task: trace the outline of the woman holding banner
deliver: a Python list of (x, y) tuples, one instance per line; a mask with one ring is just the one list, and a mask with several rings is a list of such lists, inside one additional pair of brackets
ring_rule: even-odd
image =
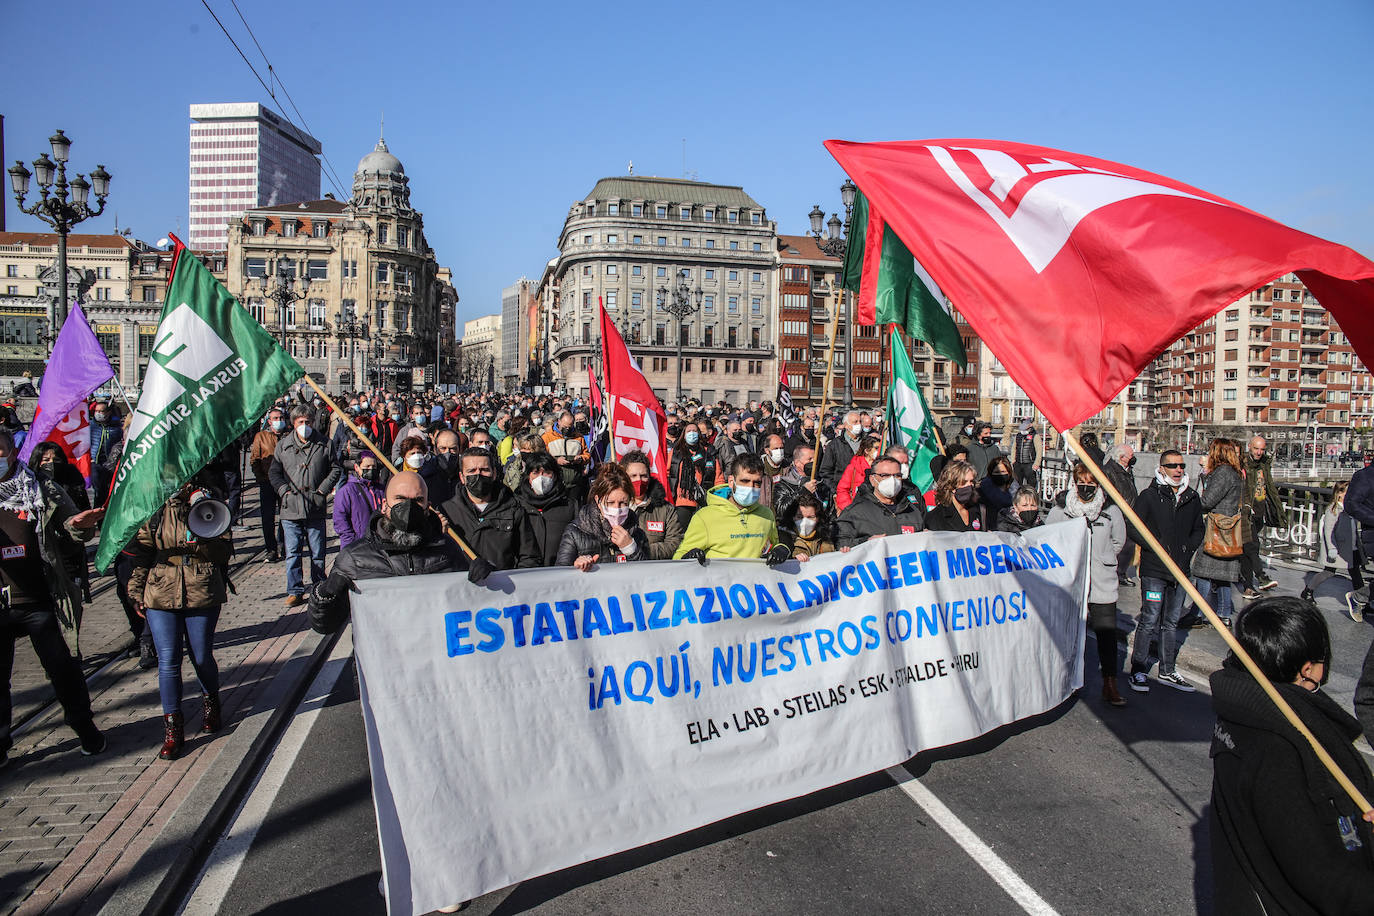
[(1073, 484), (1063, 495), (1063, 506), (1055, 506), (1046, 518), (1047, 525), (1080, 517), (1087, 522), (1090, 535), (1090, 566), (1088, 604), (1088, 622), (1095, 635), (1103, 683), (1102, 694), (1104, 701), (1115, 707), (1124, 707), (1126, 702), (1119, 692), (1117, 681), (1120, 668), (1117, 634), (1117, 605), (1119, 582), (1117, 572), (1117, 557), (1127, 540), (1125, 521), (1120, 509), (1107, 501), (1091, 472), (1082, 462), (1075, 462), (1071, 476)]
[(619, 465), (607, 463), (599, 468), (589, 493), (588, 504), (581, 509), (573, 522), (564, 531), (557, 555), (557, 565), (574, 567), (585, 573), (599, 562), (622, 562), (649, 558), (648, 542), (631, 508), (633, 486), (626, 472)]

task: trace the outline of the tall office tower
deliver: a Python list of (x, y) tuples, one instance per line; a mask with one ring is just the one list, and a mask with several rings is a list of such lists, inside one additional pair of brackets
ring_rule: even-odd
[(293, 202), (318, 200), (321, 194), (320, 142), (258, 103), (191, 104), (188, 245), (195, 250), (222, 251), (227, 249), (227, 224), (250, 209)]

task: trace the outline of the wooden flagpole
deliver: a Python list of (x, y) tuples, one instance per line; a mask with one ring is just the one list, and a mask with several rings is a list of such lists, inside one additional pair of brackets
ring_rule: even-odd
[(1192, 600), (1284, 717), (1310, 745), (1317, 757), (1365, 815), (1371, 814), (1371, 805), (1279, 693), (1236, 639), (1230, 629), (1224, 626), (1214, 610), (1198, 591), (1190, 578), (1179, 567), (1150, 530), (1146, 528), (1132, 507), (1122, 496), (1102, 470), (1080, 445), (1072, 431), (1060, 431), (1062, 436), (1112, 500), (1123, 510), (1128, 522), (1139, 532), (1179, 585)]
[[(400, 472), (392, 462), (332, 399), (315, 381), (308, 373), (304, 379), (348, 428), (362, 441), (393, 475)], [(476, 554), (449, 525), (445, 525), (445, 530), (467, 556), (471, 560), (476, 558)], [(432, 505), (431, 508), (438, 516), (438, 512)]]
[[(844, 306), (845, 290), (841, 284), (831, 325), (827, 361), (827, 369), (823, 391), (822, 405), (818, 421), (816, 446), (814, 450), (810, 478), (813, 482), (816, 477), (818, 463), (821, 453), (820, 436), (832, 390), (834, 353), (840, 313)], [(847, 333), (852, 334), (854, 330), (847, 324)], [(848, 365), (846, 371), (852, 371)]]

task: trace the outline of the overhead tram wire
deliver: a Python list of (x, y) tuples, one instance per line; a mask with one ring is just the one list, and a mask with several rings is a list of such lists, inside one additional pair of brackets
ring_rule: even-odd
[[(210, 14), (230, 42), (268, 95), (271, 98), (280, 106), (275, 93), (264, 80), (237, 42), (227, 29), (206, 0), (201, 0), (202, 4)], [(327, 155), (326, 157), (322, 151), (321, 155), (328, 167), (326, 169), (326, 176), (336, 192), (340, 195), (340, 199), (346, 199), (351, 196), (344, 193), (336, 175), (333, 170), (332, 165), (328, 164)], [(303, 126), (297, 128), (305, 133), (309, 133), (308, 129)], [(288, 123), (291, 123), (293, 127), (298, 126), (287, 116)], [(276, 78), (275, 70), (271, 73)], [(301, 116), (297, 108), (297, 116)], [(268, 63), (269, 69), (271, 68), (270, 62)], [(294, 101), (291, 106), (295, 108)], [(304, 120), (302, 116), (302, 124), (304, 124)], [(253, 42), (257, 43), (255, 37)], [(282, 90), (285, 91), (284, 85)]]
[[(255, 34), (235, 0), (230, 0), (232, 5), (268, 68), (269, 75), (273, 78), (275, 85), (279, 86), (299, 119), (302, 128), (307, 134), (312, 134), (302, 112), (299, 109), (284, 82), (273, 66), (261, 45), (256, 38)], [(329, 160), (327, 154), (322, 150), (321, 154), (326, 170), (335, 189), (341, 194), (341, 179)], [(277, 102), (276, 96), (269, 91), (273, 99)]]

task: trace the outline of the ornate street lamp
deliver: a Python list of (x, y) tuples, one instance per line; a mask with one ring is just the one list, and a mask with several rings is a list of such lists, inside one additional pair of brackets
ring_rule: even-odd
[[(846, 215), (842, 223), (837, 214), (832, 214), (828, 221), (824, 220), (825, 212), (816, 204), (808, 215), (811, 227), (811, 234), (822, 251), (827, 255), (843, 259), (847, 250), (847, 235), (852, 226), (853, 208), (857, 193), (857, 186), (847, 177), (840, 188), (841, 201)], [(853, 297), (849, 297), (845, 312), (845, 400), (847, 405), (852, 405), (852, 365), (853, 361), (852, 342)], [(829, 355), (828, 370), (833, 372), (833, 355)], [(880, 375), (882, 367), (882, 338), (880, 334)], [(823, 221), (826, 235), (822, 237)]]
[(677, 352), (676, 397), (679, 404), (683, 399), (682, 376), (682, 354), (683, 322), (685, 318), (699, 310), (703, 302), (704, 290), (699, 286), (694, 290), (689, 286), (687, 270), (682, 270), (679, 274), (679, 280), (675, 288), (670, 291), (667, 287), (660, 287), (657, 292), (657, 303), (660, 308), (677, 318)]
[[(35, 161), (33, 174), (19, 160), (9, 171), (13, 192), (21, 212), (36, 216), (54, 228), (59, 236), (57, 270), (59, 277), (59, 293), (56, 309), (50, 308), (49, 324), (55, 336), (64, 323), (68, 310), (67, 269), (67, 238), (71, 227), (104, 211), (111, 176), (101, 164), (90, 174), (90, 182), (80, 173), (69, 183), (65, 171), (72, 143), (59, 128), (49, 140), (52, 150), (52, 160), (44, 152)], [(24, 206), (31, 177), (37, 177), (41, 197), (31, 206)], [(91, 192), (96, 196), (97, 206), (94, 210), (87, 204)]]
[(292, 303), (306, 299), (309, 294), (309, 277), (300, 278), (300, 292), (295, 291), (297, 279), (294, 272), (288, 270), (284, 259), (278, 259), (275, 283), (269, 286), (267, 277), (261, 278), (260, 285), (265, 296), (277, 304), (281, 345), (285, 349), (287, 345), (287, 309)]
[(346, 301), (341, 308), (335, 323), (336, 338), (341, 342), (346, 340), (348, 344), (350, 387), (356, 389), (360, 387), (360, 373), (355, 374), (354, 367), (355, 348), (354, 339), (368, 340), (368, 324), (357, 317), (355, 305), (350, 301)]

